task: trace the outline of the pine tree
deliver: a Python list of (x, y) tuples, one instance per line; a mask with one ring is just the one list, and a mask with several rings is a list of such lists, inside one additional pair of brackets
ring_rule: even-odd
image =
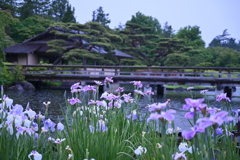
[(73, 6), (73, 9), (70, 4), (67, 4), (66, 10), (62, 18), (61, 17), (61, 21), (65, 23), (69, 22), (76, 23), (76, 17), (75, 19), (74, 14), (75, 10)]
[(103, 25), (104, 26), (105, 26), (111, 22), (108, 17), (109, 16), (108, 12), (106, 15), (104, 12), (102, 7), (100, 7), (95, 11), (93, 11), (93, 15), (92, 18), (93, 16), (92, 22), (97, 22)]

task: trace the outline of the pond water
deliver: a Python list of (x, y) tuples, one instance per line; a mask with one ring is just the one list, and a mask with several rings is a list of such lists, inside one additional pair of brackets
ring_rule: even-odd
[[(51, 119), (56, 121), (62, 115), (61, 108), (62, 107), (64, 108), (66, 105), (65, 99), (72, 98), (70, 90), (61, 90), (39, 89), (41, 90), (29, 91), (24, 91), (22, 92), (6, 90), (5, 93), (10, 98), (14, 100), (14, 104), (20, 104), (25, 108), (29, 102), (29, 107), (38, 113), (40, 111), (43, 115), (45, 111), (45, 106), (43, 102), (51, 101), (48, 114)], [(166, 102), (167, 98), (171, 100), (171, 108), (177, 111), (175, 119), (175, 125), (183, 129), (190, 129), (190, 125), (184, 117), (186, 111), (183, 110), (183, 106), (185, 103), (185, 98), (195, 98), (193, 99), (204, 97), (200, 93), (200, 91), (185, 91), (167, 90), (164, 96), (153, 95), (154, 102)], [(205, 103), (209, 104), (210, 107), (216, 107), (220, 108), (222, 104), (216, 101), (216, 95), (223, 93), (221, 92), (217, 93), (214, 91), (207, 92), (208, 95), (204, 102)], [(234, 108), (240, 108), (240, 88), (237, 88), (236, 92), (234, 92), (234, 95), (239, 95), (232, 98), (230, 105)], [(143, 109), (148, 103), (148, 98), (144, 98), (140, 100), (139, 105)]]

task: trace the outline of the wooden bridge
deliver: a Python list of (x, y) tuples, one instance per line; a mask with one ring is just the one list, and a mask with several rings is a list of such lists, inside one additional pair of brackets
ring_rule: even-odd
[[(76, 81), (91, 81), (96, 80), (103, 81), (107, 77), (113, 77), (114, 82), (122, 83), (132, 81), (142, 81), (142, 83), (155, 84), (163, 84), (202, 85), (215, 85), (236, 86), (240, 86), (240, 68), (211, 67), (167, 67), (163, 66), (159, 67), (143, 66), (107, 66), (85, 65), (22, 65), (22, 72), (25, 77), (27, 81)], [(14, 69), (17, 65), (8, 65), (9, 69)]]

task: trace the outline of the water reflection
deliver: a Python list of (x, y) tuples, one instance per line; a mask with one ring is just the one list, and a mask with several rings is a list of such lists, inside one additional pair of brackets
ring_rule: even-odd
[[(45, 113), (45, 107), (42, 102), (52, 101), (49, 108), (49, 118), (50, 118), (56, 121), (62, 114), (61, 112), (61, 108), (66, 106), (65, 98), (71, 98), (72, 96), (70, 90), (56, 90), (40, 89), (42, 90), (20, 92), (14, 91), (5, 91), (5, 94), (14, 100), (14, 104), (20, 104), (24, 107), (26, 107), (29, 101), (29, 107), (38, 112)], [(199, 91), (180, 91), (168, 90), (164, 96), (153, 96), (154, 102), (164, 102), (168, 99), (172, 100), (171, 101), (171, 108), (177, 111), (175, 122), (176, 126), (180, 127), (184, 129), (189, 129), (190, 125), (186, 119), (184, 119), (184, 115), (187, 112), (183, 110), (183, 104), (185, 104), (184, 98), (195, 98), (193, 99), (204, 97)], [(209, 92), (209, 94), (205, 99), (204, 103), (208, 103), (210, 107), (216, 107), (220, 108), (222, 104), (215, 100), (215, 93)], [(230, 103), (233, 108), (240, 108), (240, 97), (233, 97), (231, 103)], [(145, 98), (140, 100), (139, 107), (143, 108), (148, 105), (148, 100), (149, 99)]]

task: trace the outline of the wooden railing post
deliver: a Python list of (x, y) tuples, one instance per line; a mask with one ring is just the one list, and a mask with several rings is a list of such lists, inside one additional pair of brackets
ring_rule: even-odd
[(115, 76), (118, 76), (118, 69), (119, 68), (115, 67)]

